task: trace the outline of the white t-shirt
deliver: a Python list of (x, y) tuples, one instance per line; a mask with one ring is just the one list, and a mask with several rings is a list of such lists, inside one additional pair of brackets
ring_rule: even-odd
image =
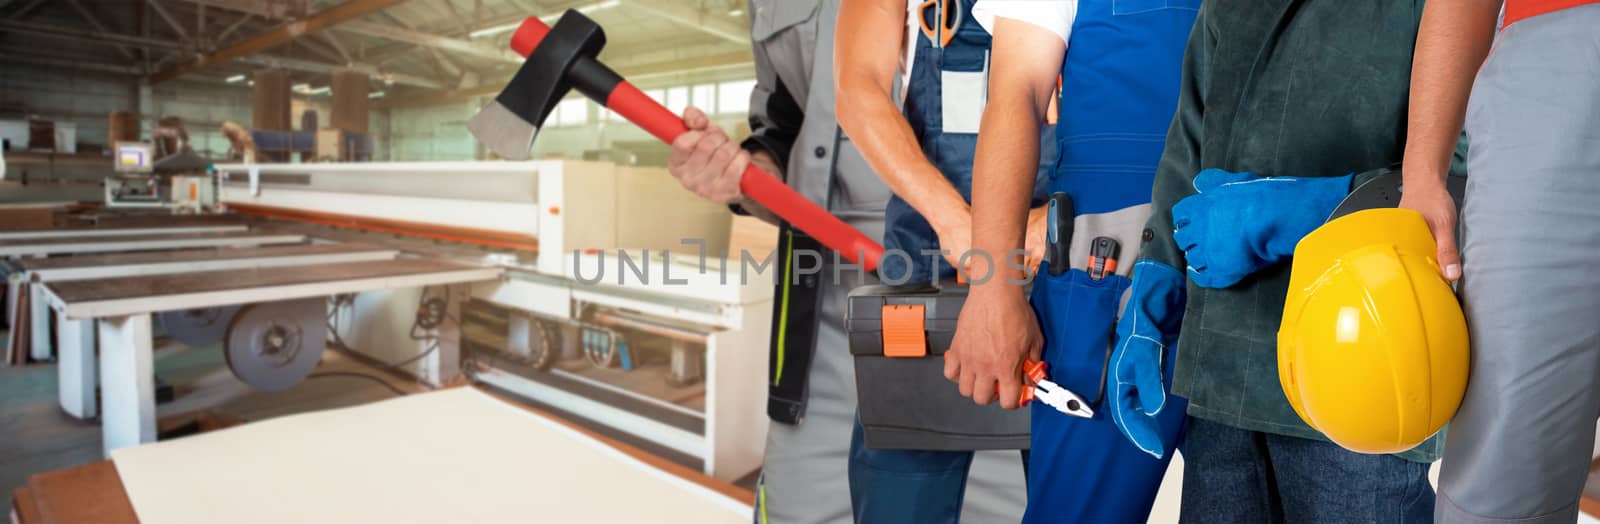
[(1068, 41), (1078, 7), (1078, 0), (978, 0), (973, 9), (973, 15), (983, 28), (993, 34), (996, 16), (1027, 22), (1058, 35), (1065, 45)]

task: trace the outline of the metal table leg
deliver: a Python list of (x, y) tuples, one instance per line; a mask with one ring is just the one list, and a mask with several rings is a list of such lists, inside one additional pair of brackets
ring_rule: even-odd
[(102, 318), (98, 322), (98, 331), (101, 350), (99, 359), (101, 376), (103, 448), (108, 457), (113, 450), (156, 441), (156, 427), (151, 318), (149, 314), (136, 314), (131, 316)]

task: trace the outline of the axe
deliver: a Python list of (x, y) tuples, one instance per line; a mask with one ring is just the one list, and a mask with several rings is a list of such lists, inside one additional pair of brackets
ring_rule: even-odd
[[(482, 143), (503, 158), (525, 161), (541, 124), (571, 88), (575, 89), (668, 144), (688, 130), (681, 119), (595, 59), (605, 44), (604, 31), (590, 19), (576, 10), (567, 10), (552, 28), (535, 17), (526, 18), (511, 39), (511, 49), (528, 58), (502, 92), (467, 123), (468, 130)], [(884, 250), (879, 244), (804, 197), (752, 163), (741, 176), (740, 187), (742, 193), (765, 207), (787, 222), (867, 271), (875, 270)]]

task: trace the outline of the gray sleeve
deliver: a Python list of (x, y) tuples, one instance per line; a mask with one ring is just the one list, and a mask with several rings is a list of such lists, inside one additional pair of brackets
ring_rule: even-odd
[[(748, 118), (752, 134), (740, 146), (749, 151), (764, 150), (773, 156), (780, 168), (787, 167), (790, 152), (799, 135), (804, 117), (802, 107), (785, 86), (773, 64), (773, 59), (761, 41), (752, 41), (752, 48), (756, 73), (756, 85), (752, 91)], [(748, 12), (754, 13), (756, 7), (752, 1)], [(773, 173), (782, 179), (783, 173)]]

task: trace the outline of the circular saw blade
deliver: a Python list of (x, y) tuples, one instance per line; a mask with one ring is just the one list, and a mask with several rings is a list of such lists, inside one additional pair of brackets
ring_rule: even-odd
[(209, 346), (222, 340), (233, 318), (242, 306), (226, 306), (222, 307), (163, 312), (158, 314), (158, 322), (166, 335), (191, 348)]
[[(1328, 221), (1359, 211), (1369, 209), (1398, 207), (1403, 187), (1403, 175), (1401, 169), (1383, 169), (1356, 188), (1336, 207), (1329, 217)], [(1446, 189), (1456, 203), (1458, 212), (1463, 201), (1466, 181), (1465, 177), (1448, 176), (1446, 180)]]
[(224, 340), (224, 350), (228, 366), (235, 376), (252, 387), (266, 391), (277, 391), (296, 385), (307, 377), (318, 364), (325, 346), (327, 331), (324, 299), (311, 299), (264, 303), (245, 306), (235, 315)]

